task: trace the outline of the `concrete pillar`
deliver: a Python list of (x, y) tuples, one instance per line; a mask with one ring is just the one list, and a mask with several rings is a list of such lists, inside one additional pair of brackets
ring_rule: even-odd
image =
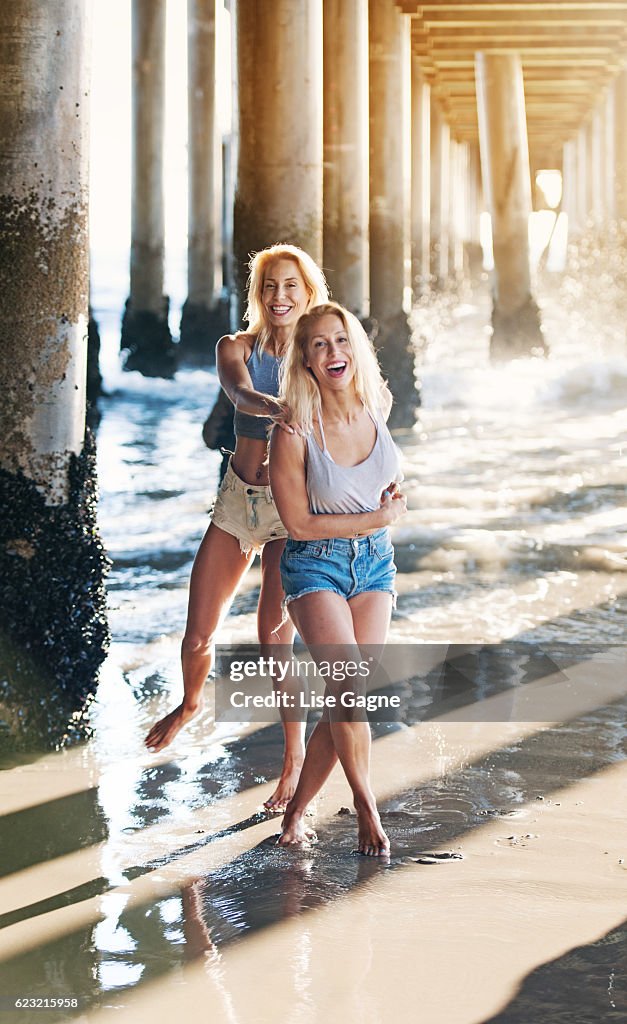
[(467, 246), (471, 235), (471, 204), (472, 198), (470, 176), (470, 145), (466, 142), (459, 143), (460, 183), (459, 224), (459, 230), (461, 246), (461, 260), (462, 274), (467, 270), (465, 255)]
[(448, 226), (448, 259), (447, 278), (454, 284), (456, 280), (456, 245), (458, 245), (457, 232), (457, 204), (459, 196), (459, 186), (458, 145), (456, 140), (451, 136), (449, 144), (449, 192), (448, 207), (449, 211)]
[(412, 57), (411, 78), (411, 247), (412, 269), (411, 281), (414, 298), (417, 298), (428, 289), (430, 272), (429, 263), (430, 221), (430, 87), (423, 77), (420, 63), (417, 58)]
[(575, 239), (581, 235), (581, 227), (579, 223), (577, 201), (577, 144), (575, 139), (571, 139), (564, 144), (563, 151), (562, 184), (562, 197), (561, 206), (568, 219), (568, 230), (569, 242)]
[(232, 295), (235, 287), (233, 276), (233, 199), (235, 188), (234, 154), (236, 145), (233, 133), (224, 138), (222, 147), (223, 173), (223, 205), (222, 210), (223, 244), (222, 261), (223, 289), (226, 293), (227, 298)]
[(465, 185), (465, 152), (463, 146), (455, 140), (451, 139), (450, 146), (449, 199), (448, 264), (448, 276), (454, 282), (459, 283), (463, 275), (463, 242), (465, 210), (466, 206)]
[(604, 224), (607, 229), (616, 219), (615, 184), (616, 168), (614, 130), (615, 118), (615, 85), (613, 81), (607, 89), (603, 100), (602, 111), (603, 122), (602, 135), (602, 190), (604, 213)]
[(230, 42), (230, 80), (231, 112), (229, 130), (223, 140), (223, 275), (231, 327), (238, 323), (240, 301), (237, 295), (234, 248), (234, 213), (239, 143), (238, 87), (237, 62), (237, 0), (224, 0), (225, 12), (225, 23), (228, 19)]
[(587, 178), (587, 202), (589, 215), (593, 229), (597, 232), (601, 229), (603, 218), (603, 172), (602, 167), (604, 156), (602, 149), (603, 134), (602, 129), (602, 116), (599, 104), (597, 104), (586, 126), (587, 160), (589, 171)]
[(576, 188), (576, 203), (578, 224), (582, 232), (587, 230), (589, 222), (588, 187), (588, 180), (590, 172), (588, 161), (586, 127), (582, 126), (577, 133), (576, 144), (577, 175)]
[(593, 122), (591, 114), (583, 129), (585, 152), (586, 175), (585, 180), (585, 200), (586, 222), (589, 229), (593, 230), (596, 225), (595, 211), (594, 207), (595, 203), (595, 190), (597, 175), (597, 170), (595, 163)]
[(545, 197), (537, 182), (537, 176), (542, 167), (537, 162), (538, 158), (536, 154), (536, 159), (532, 162), (531, 157), (529, 167), (531, 191), (532, 211), (537, 212), (545, 208)]
[(449, 187), (450, 165), (450, 130), (437, 100), (432, 95), (430, 117), (430, 148), (431, 180), (430, 203), (430, 264), (431, 282), (435, 288), (443, 287), (448, 278), (448, 258), (449, 210), (450, 198)]
[(415, 359), (404, 302), (407, 279), (405, 259), (409, 255), (408, 218), (408, 196), (404, 148), (409, 118), (406, 102), (410, 81), (409, 18), (400, 13), (393, 0), (369, 0), (369, 51), (370, 73), (369, 103), (370, 119), (370, 277), (371, 315), (378, 325), (376, 340), (382, 367), (395, 399), (391, 419), (392, 425), (413, 425), (418, 399), (414, 371)]
[[(94, 317), (91, 300), (91, 286), (90, 289), (88, 311), (88, 338), (86, 376), (87, 422), (91, 429), (96, 429), (101, 419), (97, 403), (103, 392), (102, 385), (102, 376), (100, 370), (100, 355), (101, 341), (98, 323)], [(90, 287), (92, 279), (91, 264), (89, 269)]]
[(87, 376), (87, 383), (86, 396), (88, 404), (87, 421), (92, 429), (96, 428), (101, 418), (97, 407), (97, 403), (103, 392), (102, 383), (102, 377), (99, 364), (101, 341), (98, 323), (90, 305), (88, 315), (88, 347), (86, 372)]
[(121, 347), (129, 350), (124, 368), (138, 371), (150, 376), (172, 376), (175, 366), (175, 352), (168, 325), (168, 301), (164, 294), (164, 215), (163, 170), (165, 68), (165, 0), (133, 0), (132, 25), (133, 74), (132, 79), (132, 204), (130, 282), (130, 294), (123, 321)]
[(517, 54), (476, 53), (476, 78), (479, 128), (483, 177), (491, 216), (495, 267), (494, 272), (491, 354), (494, 359), (506, 359), (521, 355), (546, 353), (546, 348), (541, 329), (538, 308), (531, 295), (528, 236), (528, 223), (531, 210), (531, 190), (521, 57)]
[(299, 245), (322, 264), (323, 130), (322, 113), (323, 61), (322, 0), (275, 0), (269, 5), (253, 0), (239, 0), (237, 7), (237, 56), (239, 136), (234, 216), (234, 241), (235, 275), (241, 298), (244, 291), (250, 254), (273, 243), (284, 242)]
[(195, 354), (214, 361), (217, 338), (227, 332), (229, 325), (227, 307), (221, 300), (222, 266), (221, 226), (222, 222), (222, 144), (219, 136), (216, 112), (216, 0), (188, 0), (187, 12), (188, 18), (188, 295), (183, 307), (180, 329), (180, 355)]
[(89, 79), (90, 5), (82, 0), (22, 0), (0, 4), (0, 36), (3, 40), (3, 59), (0, 68), (0, 135), (11, 142), (0, 152), (0, 453), (0, 676), (2, 732), (17, 742), (58, 743), (81, 732), (80, 713), (94, 687), (107, 642), (103, 580), (107, 564), (97, 532), (94, 447), (85, 436), (85, 408), (89, 270), (88, 215)]
[(324, 28), (324, 225), (323, 238), (324, 268), (332, 294), (361, 319), (367, 317), (369, 309), (368, 166), (368, 0), (324, 0), (323, 16)]
[(627, 230), (627, 68), (623, 68), (616, 79), (615, 84), (614, 111), (615, 190), (616, 218), (623, 224), (623, 228)]
[(472, 280), (476, 280), (480, 277), (483, 267), (483, 255), (480, 238), (480, 218), (483, 206), (480, 157), (478, 144), (472, 143), (468, 145), (466, 170), (467, 178), (467, 196), (466, 235), (464, 243), (465, 255), (465, 262)]

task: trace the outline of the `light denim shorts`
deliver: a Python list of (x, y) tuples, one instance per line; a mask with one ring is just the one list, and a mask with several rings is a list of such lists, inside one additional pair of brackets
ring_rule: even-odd
[(239, 540), (241, 550), (245, 555), (252, 550), (260, 551), (266, 542), (286, 538), (288, 534), (278, 514), (269, 486), (250, 485), (237, 476), (230, 462), (215, 501), (212, 516), (212, 523)]
[(371, 592), (384, 592), (392, 595), (394, 606), (396, 602), (394, 553), (388, 528), (384, 528), (369, 536), (355, 539), (333, 539), (302, 541), (288, 539), (281, 558), (280, 568), (285, 597), (285, 605), (309, 593), (328, 591), (336, 593), (348, 600), (362, 593)]

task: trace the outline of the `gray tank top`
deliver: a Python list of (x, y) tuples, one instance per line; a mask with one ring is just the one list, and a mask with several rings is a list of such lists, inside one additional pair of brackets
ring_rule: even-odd
[[(252, 351), (246, 365), (250, 375), (253, 387), (256, 391), (276, 397), (279, 389), (279, 369), (281, 358), (272, 355), (264, 350), (260, 356), (256, 339)], [(242, 412), (235, 411), (234, 420), (234, 431), (236, 436), (256, 439), (267, 440), (267, 432), (272, 423), (271, 419), (266, 417), (252, 416)]]
[(400, 452), (393, 440), (380, 411), (376, 418), (372, 417), (377, 433), (374, 445), (366, 459), (354, 466), (347, 467), (336, 464), (327, 449), (321, 418), (319, 424), (324, 449), (320, 448), (312, 431), (306, 438), (307, 450), (306, 484), (311, 513), (318, 514), (357, 513), (379, 509), (382, 491), (393, 481), (399, 482), (402, 478)]

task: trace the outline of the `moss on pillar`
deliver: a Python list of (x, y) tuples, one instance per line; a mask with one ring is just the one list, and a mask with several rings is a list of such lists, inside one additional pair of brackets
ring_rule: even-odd
[(102, 394), (102, 377), (99, 366), (101, 342), (98, 324), (93, 315), (93, 309), (89, 308), (88, 333), (87, 368), (86, 398), (88, 402), (94, 405)]
[(32, 481), (21, 474), (0, 470), (0, 503), (5, 511), (0, 522), (0, 751), (62, 746), (90, 734), (87, 711), (95, 692), (99, 667), (104, 659), (109, 643), (104, 582), (109, 563), (96, 526), (96, 503), (95, 446), (89, 433), (82, 454), (70, 458), (68, 503), (50, 506)]
[(492, 336), (490, 346), (490, 356), (493, 362), (502, 362), (516, 358), (534, 356), (548, 356), (548, 347), (543, 334), (538, 306), (530, 296), (526, 303), (513, 313), (505, 313), (494, 304), (492, 316)]
[(195, 303), (187, 299), (183, 306), (180, 328), (179, 357), (188, 361), (214, 364), (216, 343), (221, 336), (229, 332), (230, 328), (229, 307), (228, 301), (221, 301), (212, 308), (204, 304)]
[(128, 350), (124, 363), (124, 370), (136, 370), (148, 377), (172, 378), (175, 374), (177, 362), (177, 348), (172, 339), (168, 321), (169, 298), (163, 297), (164, 308), (160, 314), (145, 310), (133, 310), (128, 299), (122, 321), (121, 350)]

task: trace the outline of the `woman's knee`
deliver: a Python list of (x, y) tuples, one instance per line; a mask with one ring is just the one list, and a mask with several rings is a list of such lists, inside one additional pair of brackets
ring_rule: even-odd
[(195, 654), (208, 656), (211, 654), (215, 637), (215, 632), (186, 631), (183, 637), (182, 644), (182, 652), (185, 654)]

